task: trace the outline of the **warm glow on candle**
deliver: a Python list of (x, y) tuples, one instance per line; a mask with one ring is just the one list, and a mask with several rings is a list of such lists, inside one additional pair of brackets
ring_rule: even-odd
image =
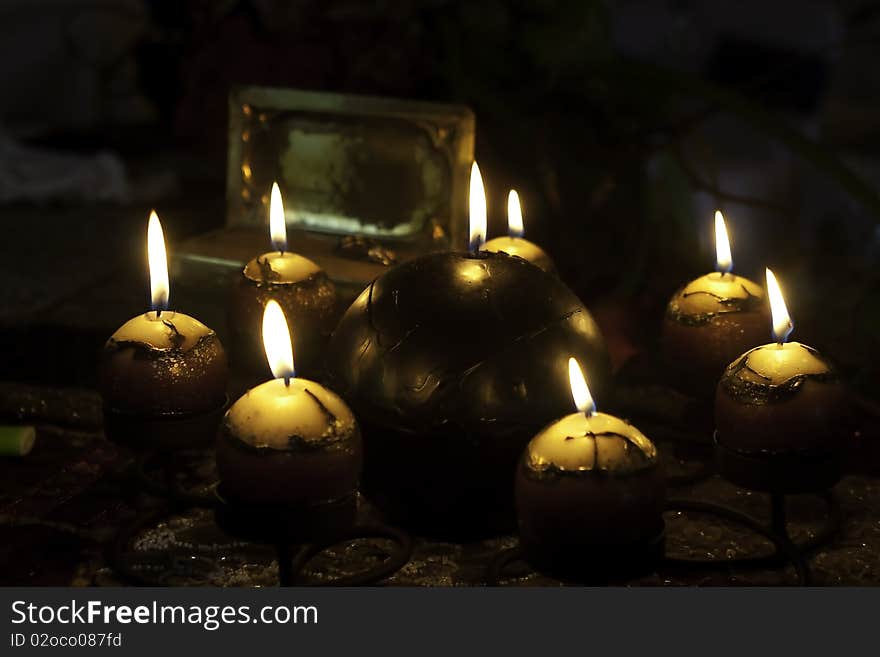
[(518, 194), (513, 188), (509, 193), (508, 200), (508, 234), (512, 237), (522, 237), (524, 233), (524, 229), (521, 206)]
[(291, 339), (287, 322), (283, 311), (278, 303), (274, 300), (269, 300), (264, 310), (262, 326), (262, 335), (265, 352), (274, 377), (288, 379), (295, 376), (295, 372)]
[(281, 194), (277, 182), (273, 182), (270, 197), (270, 206), (269, 210), (270, 226), (270, 232), (273, 248), (278, 251), (283, 252), (287, 250), (287, 237), (285, 215)]
[(574, 357), (570, 357), (568, 362), (569, 364), (569, 375), (572, 394), (576, 408), (580, 411), (589, 415), (595, 413), (596, 407), (582, 371), (577, 361)]
[(715, 211), (715, 218), (716, 261), (716, 271), (723, 273), (729, 273), (732, 269), (732, 257), (729, 239), (723, 216), (720, 211)]
[(480, 171), (476, 161), (474, 161), (471, 170), (469, 192), (469, 225), (470, 229), (469, 246), (470, 250), (473, 254), (478, 251), (486, 241), (487, 223), (487, 212), (485, 191)]
[(774, 273), (767, 267), (766, 272), (767, 291), (770, 303), (772, 322), (772, 330), (774, 338), (777, 342), (782, 343), (786, 341), (793, 329), (793, 324), (791, 320), (780, 288)]
[(152, 211), (149, 218), (147, 239), (148, 245), (148, 257), (150, 276), (152, 309), (159, 311), (167, 309), (168, 305), (170, 292), (164, 236), (160, 221), (155, 211)]

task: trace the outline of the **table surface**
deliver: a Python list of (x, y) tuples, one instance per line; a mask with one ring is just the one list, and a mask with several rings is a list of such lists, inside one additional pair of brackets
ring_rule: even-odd
[[(87, 389), (53, 389), (4, 383), (0, 387), (0, 416), (16, 414), (22, 419), (41, 417), (36, 447), (28, 457), (0, 459), (0, 582), (11, 585), (118, 585), (126, 582), (108, 565), (108, 549), (123, 527), (163, 507), (164, 501), (145, 492), (132, 473), (133, 455), (103, 438), (99, 397)], [(278, 582), (274, 548), (226, 535), (217, 527), (210, 509), (186, 508), (168, 513), (137, 532), (127, 547), (127, 556), (147, 581), (171, 585), (271, 586)], [(880, 585), (880, 479), (853, 474), (844, 478), (834, 489), (845, 517), (842, 531), (832, 543), (809, 557), (815, 585)], [(485, 581), (489, 564), (499, 551), (516, 545), (513, 535), (467, 544), (444, 543), (416, 538), (412, 560), (387, 581), (391, 585), (447, 586), (476, 585)], [(667, 555), (690, 559), (720, 559), (767, 554), (773, 550), (766, 540), (742, 527), (699, 513), (668, 512), (667, 517)], [(660, 585), (783, 585), (796, 583), (793, 567), (743, 569), (721, 565), (681, 569), (663, 565), (647, 575), (613, 584)], [(362, 571), (383, 560), (383, 541), (362, 540), (341, 543), (315, 557), (304, 573), (308, 581), (319, 582)], [(672, 497), (723, 503), (764, 519), (768, 517), (769, 497), (737, 488), (714, 475), (670, 490)], [(818, 497), (806, 495), (788, 498), (789, 527), (795, 541), (806, 540), (821, 528), (826, 516), (825, 503)], [(181, 488), (203, 494), (215, 480), (212, 452), (194, 451), (176, 456), (175, 475)], [(660, 443), (670, 474), (691, 474), (702, 466), (690, 448), (684, 457), (670, 444)], [(501, 583), (512, 585), (557, 585), (559, 581), (534, 573), (523, 563), (514, 563)], [(361, 506), (362, 517), (372, 518), (376, 512), (365, 500)]]

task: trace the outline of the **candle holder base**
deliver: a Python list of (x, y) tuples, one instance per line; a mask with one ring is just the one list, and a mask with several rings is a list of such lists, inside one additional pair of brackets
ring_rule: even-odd
[(355, 524), (357, 513), (357, 491), (343, 497), (313, 504), (300, 506), (257, 504), (237, 500), (224, 494), (222, 483), (215, 488), (216, 504), (214, 508), (216, 522), (220, 528), (231, 535), (247, 540), (271, 544), (330, 540), (343, 535)]
[(739, 486), (757, 491), (786, 494), (806, 493), (827, 490), (837, 483), (842, 475), (844, 450), (832, 448), (826, 449), (744, 450), (732, 448), (723, 444), (720, 434), (716, 431), (714, 436), (715, 456), (719, 474), (725, 479)]
[(643, 542), (628, 544), (589, 545), (581, 544), (551, 545), (528, 541), (521, 542), (520, 550), (504, 559), (502, 552), (490, 568), (490, 583), (497, 583), (502, 569), (507, 563), (521, 556), (538, 572), (561, 580), (590, 585), (600, 585), (643, 575), (655, 570), (664, 558), (666, 538), (665, 524), (661, 522), (659, 531)]
[(108, 440), (135, 450), (170, 451), (212, 446), (216, 438), (217, 431), (228, 403), (228, 396), (223, 402), (214, 408), (198, 413), (168, 413), (154, 414), (132, 413), (113, 408), (104, 407), (104, 431)]

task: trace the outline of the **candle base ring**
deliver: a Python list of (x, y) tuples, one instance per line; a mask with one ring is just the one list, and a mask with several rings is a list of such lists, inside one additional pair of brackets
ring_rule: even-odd
[(781, 449), (777, 450), (736, 449), (725, 445), (717, 431), (714, 436), (716, 461), (719, 473), (725, 479), (744, 488), (763, 492), (792, 494), (824, 491), (835, 485), (841, 478), (845, 450), (838, 448)]
[[(326, 541), (303, 546), (292, 561), (293, 585), (346, 586), (364, 586), (373, 585), (393, 575), (409, 562), (413, 548), (413, 541), (409, 534), (397, 528), (383, 524), (355, 525), (346, 532)], [(363, 571), (345, 575), (315, 583), (303, 577), (303, 572), (310, 561), (323, 551), (342, 541), (353, 541), (363, 539), (383, 539), (391, 542), (394, 546), (386, 552), (387, 558), (376, 565)]]
[(108, 440), (137, 450), (171, 451), (211, 446), (215, 441), (221, 420), (228, 404), (228, 397), (224, 397), (222, 403), (208, 410), (194, 413), (180, 413), (174, 412), (150, 414), (144, 413), (133, 413), (110, 407), (104, 406), (104, 431)]

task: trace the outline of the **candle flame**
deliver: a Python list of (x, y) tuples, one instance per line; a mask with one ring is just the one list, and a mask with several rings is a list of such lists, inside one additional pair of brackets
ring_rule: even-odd
[(524, 233), (524, 229), (521, 206), (517, 190), (511, 189), (508, 198), (508, 234), (512, 237), (522, 237)]
[(470, 227), (469, 248), (472, 253), (476, 253), (486, 241), (487, 219), (486, 197), (483, 182), (478, 164), (474, 161), (471, 168), (469, 192), (469, 223)]
[(283, 203), (279, 187), (277, 182), (273, 182), (270, 197), (269, 217), (270, 229), (270, 233), (273, 249), (282, 252), (286, 251), (287, 247), (287, 236), (285, 214)]
[(576, 408), (581, 412), (591, 415), (596, 411), (595, 403), (593, 399), (581, 369), (578, 362), (574, 357), (570, 357), (568, 362), (569, 368), (569, 377), (572, 394)]
[(295, 376), (295, 371), (290, 331), (283, 310), (275, 300), (269, 300), (264, 309), (262, 328), (262, 338), (267, 359), (274, 377), (288, 379)]
[(724, 219), (721, 211), (715, 211), (715, 218), (716, 261), (716, 271), (723, 273), (727, 273), (731, 272), (733, 263), (729, 238)]
[(787, 339), (793, 329), (793, 323), (788, 312), (783, 295), (777, 280), (773, 272), (767, 267), (766, 276), (767, 290), (771, 308), (772, 328), (773, 335), (775, 340), (780, 343), (784, 343)]
[(153, 310), (160, 311), (168, 308), (170, 291), (164, 235), (160, 221), (156, 212), (152, 210), (149, 218), (147, 239), (151, 294), (151, 306)]

